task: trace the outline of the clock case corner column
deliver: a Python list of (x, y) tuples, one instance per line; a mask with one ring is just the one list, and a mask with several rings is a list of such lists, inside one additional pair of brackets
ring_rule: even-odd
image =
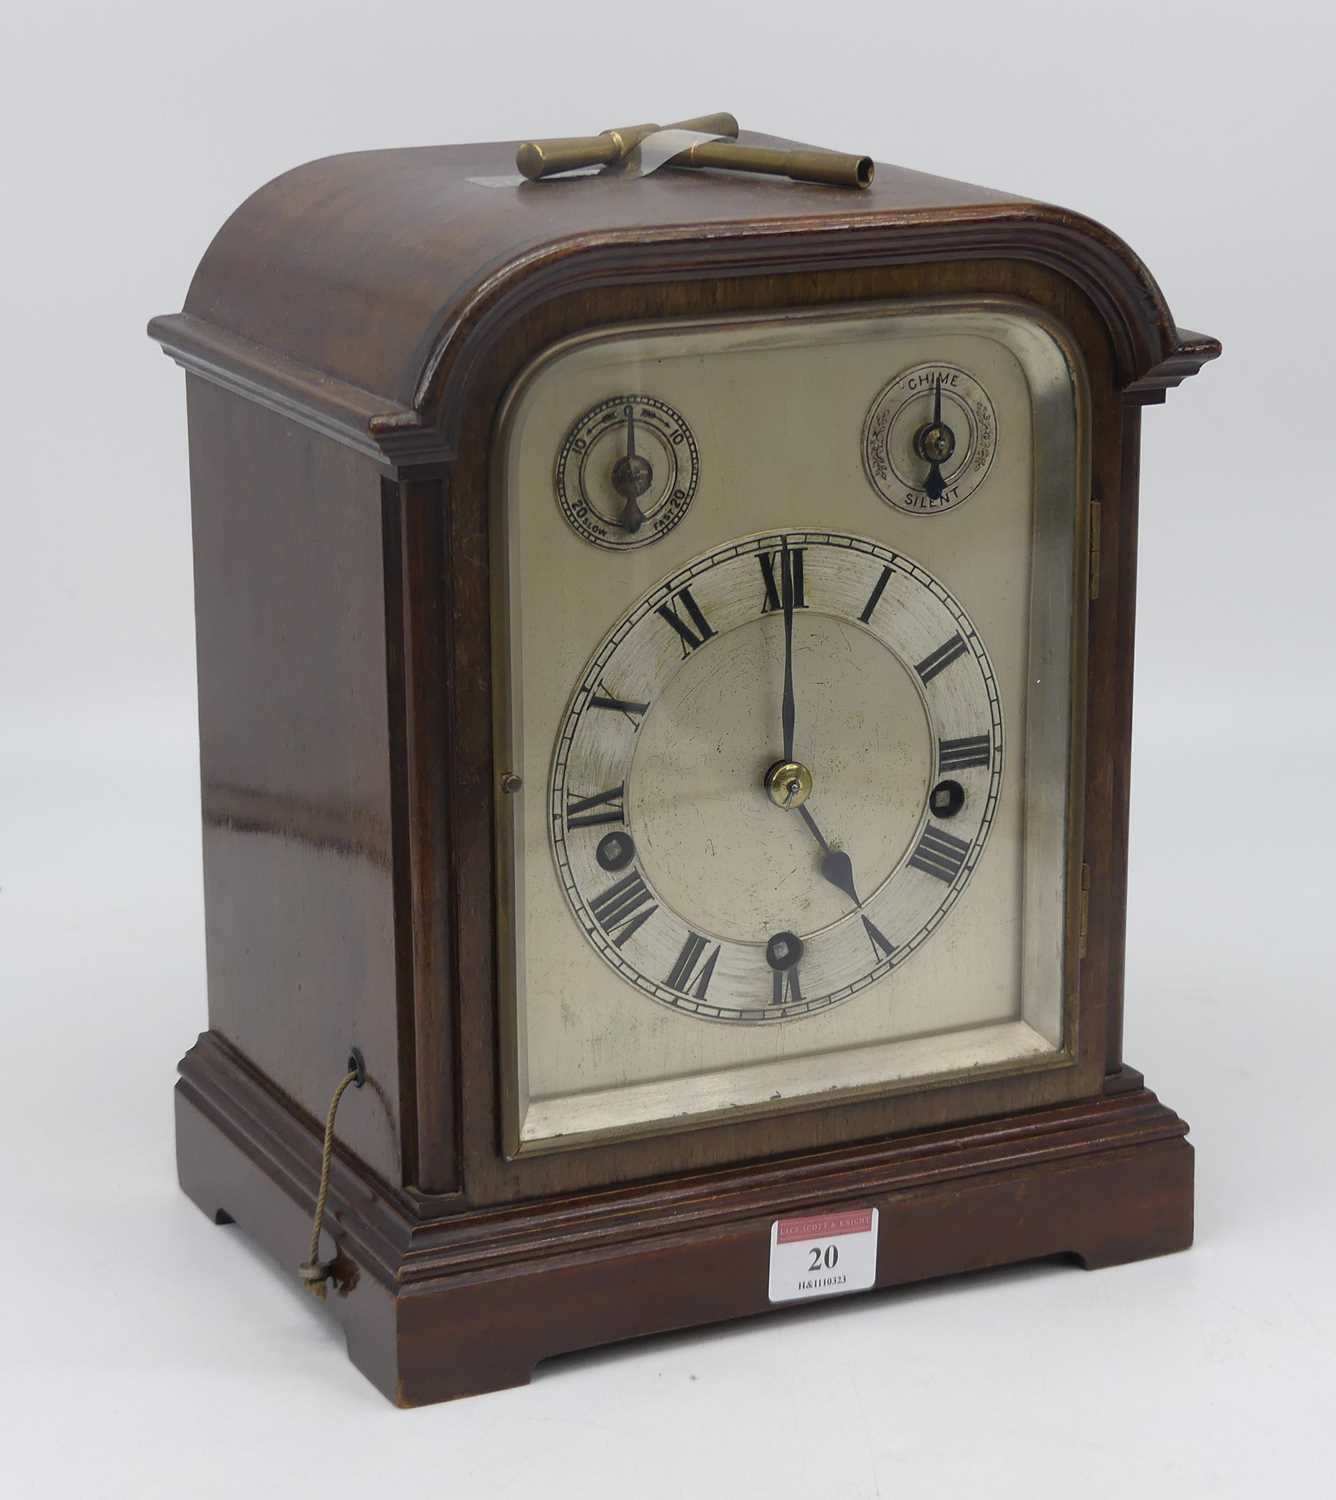
[(1082, 982), (1097, 984), (1103, 998), (1106, 1093), (1140, 1085), (1140, 1074), (1123, 1063), (1125, 974), (1133, 708), (1136, 581), (1141, 425), (1141, 404), (1125, 396), (1106, 402), (1103, 469), (1094, 472), (1091, 498), (1099, 507), (1099, 551), (1093, 564), (1088, 643), (1090, 659), (1101, 663), (1100, 673), (1091, 675), (1087, 727), (1087, 790), (1088, 940), (1082, 960)]
[(470, 878), (470, 861), (460, 853), (459, 811), (470, 797), (490, 805), (490, 749), (480, 758), (471, 741), (471, 724), (457, 712), (456, 684), (460, 673), (489, 672), (488, 662), (473, 659), (477, 633), (460, 627), (472, 608), (469, 569), (458, 560), (470, 552), (451, 537), (451, 464), (440, 462), (396, 469), (381, 479), (391, 760), (395, 790), (395, 910), (401, 1050), (411, 1058), (411, 1085), (404, 1098), (404, 1185), (424, 1198), (447, 1198), (458, 1193), (463, 1181), (461, 1113), (465, 1072), (459, 1065), (462, 1031), (459, 1012), (461, 953), (470, 949), (470, 933), (489, 932), (495, 919), (489, 882)]

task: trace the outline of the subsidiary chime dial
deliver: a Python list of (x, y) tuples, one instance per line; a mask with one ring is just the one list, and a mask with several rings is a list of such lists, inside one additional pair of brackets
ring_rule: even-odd
[(912, 515), (950, 510), (969, 498), (985, 478), (996, 450), (997, 428), (993, 402), (981, 384), (965, 370), (948, 364), (922, 364), (904, 372), (879, 393), (865, 420), (863, 436), (863, 466), (872, 485), (887, 502)]
[(903, 962), (936, 930), (970, 878), (990, 831), (1002, 778), (1002, 715), (995, 675), (986, 650), (962, 607), (939, 581), (910, 559), (870, 540), (837, 532), (803, 530), (739, 539), (698, 558), (643, 596), (607, 635), (576, 686), (557, 738), (550, 784), (550, 830), (557, 871), (576, 922), (607, 964), (647, 996), (703, 1019), (757, 1023), (806, 1016), (849, 999)]
[(583, 414), (571, 429), (561, 447), (556, 466), (556, 496), (569, 523), (584, 539), (603, 547), (623, 549), (647, 546), (676, 526), (687, 512), (696, 491), (699, 461), (696, 441), (684, 418), (670, 405), (651, 396), (630, 394), (607, 398)]

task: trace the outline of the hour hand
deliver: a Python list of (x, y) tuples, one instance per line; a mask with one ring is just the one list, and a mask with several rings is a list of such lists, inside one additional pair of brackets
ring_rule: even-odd
[(819, 871), (825, 879), (848, 896), (855, 906), (862, 906), (856, 889), (851, 857), (844, 850), (832, 849), (807, 807), (803, 805), (798, 809), (805, 823), (820, 845), (823, 851)]
[(862, 903), (855, 888), (852, 862), (848, 854), (840, 850), (832, 850), (822, 857), (820, 869), (824, 878), (845, 893), (854, 904), (861, 907)]

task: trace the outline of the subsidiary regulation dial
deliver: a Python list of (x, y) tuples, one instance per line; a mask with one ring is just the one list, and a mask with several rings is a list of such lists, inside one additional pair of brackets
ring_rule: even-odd
[(863, 462), (868, 479), (884, 500), (910, 514), (933, 514), (949, 510), (967, 500), (984, 481), (993, 460), (998, 438), (993, 402), (980, 382), (959, 366), (938, 363), (919, 365), (900, 374), (877, 395), (865, 419), (863, 434)]
[(628, 394), (608, 398), (585, 412), (573, 425), (561, 447), (556, 466), (556, 497), (568, 522), (579, 535), (595, 545), (616, 549), (644, 547), (659, 539), (683, 519), (697, 490), (699, 459), (695, 438), (682, 415), (666, 403), (651, 396)]

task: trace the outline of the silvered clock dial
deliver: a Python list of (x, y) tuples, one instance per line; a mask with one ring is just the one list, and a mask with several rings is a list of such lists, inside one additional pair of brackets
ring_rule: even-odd
[(794, 531), (737, 540), (692, 561), (640, 598), (602, 642), (577, 685), (557, 739), (549, 791), (553, 852), (565, 895), (580, 929), (608, 965), (634, 988), (693, 1017), (745, 1023), (793, 1021), (848, 1000), (906, 961), (942, 924), (975, 869), (991, 827), (1002, 776), (1002, 712), (997, 683), (984, 643), (957, 599), (913, 560), (869, 539), (828, 531)]
[(516, 1153), (710, 1121), (724, 1112), (785, 1110), (843, 1091), (896, 1091), (962, 1077), (1069, 1064), (1067, 931), (1073, 881), (1072, 766), (1078, 751), (1078, 397), (1069, 354), (1035, 318), (1008, 305), (906, 307), (878, 311), (617, 330), (557, 346), (517, 384), (503, 418), (497, 658), (502, 667), (498, 730), (503, 1022), (509, 1029), (509, 1148)]

